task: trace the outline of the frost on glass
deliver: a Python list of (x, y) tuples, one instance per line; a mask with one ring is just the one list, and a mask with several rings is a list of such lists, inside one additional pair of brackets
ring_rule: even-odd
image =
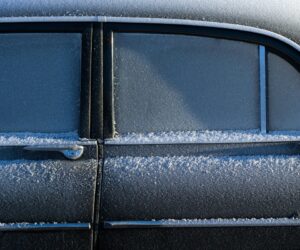
[(259, 95), (258, 72), (258, 49), (256, 45), (241, 42), (210, 38), (180, 35), (114, 33), (114, 49), (113, 54), (114, 72), (113, 76), (116, 130), (120, 135), (130, 133), (142, 133), (180, 131), (218, 130), (251, 130), (259, 128)]
[(269, 122), (269, 130), (289, 130), (300, 131), (300, 75), (299, 71), (286, 61), (282, 58), (272, 53), (268, 53), (268, 78)]
[(81, 61), (81, 34), (57, 34), (53, 33), (49, 34), (44, 33), (36, 34), (26, 33), (28, 34), (0, 34), (0, 98), (1, 102), (0, 109), (0, 132), (25, 132), (58, 133), (72, 132), (77, 130), (79, 125), (80, 95)]

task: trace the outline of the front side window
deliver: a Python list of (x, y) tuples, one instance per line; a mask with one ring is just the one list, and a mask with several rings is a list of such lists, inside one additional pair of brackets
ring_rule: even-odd
[(0, 109), (0, 132), (29, 132), (52, 133), (71, 132), (78, 130), (79, 123), (81, 70), (81, 34), (71, 33), (20, 33), (16, 34), (0, 34), (0, 84), (1, 88), (0, 95), (1, 102)]

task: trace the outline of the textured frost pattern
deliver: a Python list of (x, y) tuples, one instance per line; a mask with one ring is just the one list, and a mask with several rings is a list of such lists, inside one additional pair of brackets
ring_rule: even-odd
[(69, 132), (71, 133), (58, 133), (54, 134), (48, 133), (0, 133), (0, 146), (22, 145), (43, 144), (66, 144), (78, 141), (79, 137), (78, 138), (78, 133), (74, 132)]
[(300, 140), (300, 131), (281, 131), (271, 132), (267, 134), (263, 134), (259, 133), (259, 130), (233, 131), (227, 130), (229, 131), (190, 131), (168, 132), (149, 133), (145, 134), (137, 133), (130, 133), (118, 136), (112, 139), (105, 140), (107, 144), (152, 144), (185, 143), (231, 143), (254, 142), (262, 142), (285, 141)]
[(178, 156), (160, 157), (156, 156), (146, 157), (135, 157), (127, 156), (106, 158), (104, 163), (103, 178), (103, 187), (104, 217), (111, 219), (157, 219), (172, 218), (176, 219), (189, 218), (266, 218), (270, 217), (279, 218), (290, 217), (298, 213), (300, 205), (300, 156), (276, 155), (258, 155), (253, 156)]
[(295, 223), (300, 224), (300, 220), (296, 218), (243, 218), (234, 218), (228, 219), (219, 218), (215, 219), (185, 219), (177, 220), (173, 219), (155, 220), (152, 221), (156, 222), (157, 221), (164, 225), (172, 224), (170, 225), (179, 224), (189, 224), (194, 225), (200, 223), (204, 225), (216, 225), (220, 224), (227, 225), (245, 224), (252, 225), (259, 224), (257, 225), (276, 224), (274, 225), (283, 224), (287, 224), (289, 225)]
[[(110, 166), (111, 172), (119, 171), (120, 168), (128, 173), (133, 172), (137, 172), (141, 173), (144, 171), (148, 174), (154, 167), (157, 174), (171, 171), (175, 168), (182, 169), (184, 172), (189, 171), (190, 173), (195, 172), (208, 173), (209, 175), (210, 170), (222, 172), (227, 171), (227, 175), (231, 171), (233, 176), (241, 169), (250, 169), (254, 170), (259, 168), (268, 169), (272, 172), (274, 166), (281, 167), (286, 171), (289, 169), (293, 171), (295, 166), (300, 169), (300, 156), (286, 156), (282, 155), (276, 156), (268, 155), (270, 156), (224, 156), (220, 157), (208, 156), (178, 156), (162, 157), (158, 156), (148, 157), (132, 157), (130, 156), (105, 158), (105, 165)], [(300, 171), (296, 174), (300, 176)]]
[(66, 221), (70, 222), (77, 221), (91, 221), (92, 210), (94, 199), (94, 191), (96, 178), (97, 164), (97, 160), (72, 161), (50, 160), (42, 161), (20, 160), (14, 160), (12, 161), (0, 161), (0, 221), (3, 223), (18, 222), (27, 221), (25, 222), (58, 221)]
[(178, 220), (174, 219), (167, 219), (157, 220), (153, 219), (148, 221), (130, 221), (116, 222), (115, 225), (128, 226), (131, 228), (139, 228), (145, 226), (145, 224), (154, 227), (187, 227), (230, 227), (261, 226), (300, 226), (300, 218), (232, 218), (228, 219), (220, 218), (216, 218), (214, 219), (182, 219)]

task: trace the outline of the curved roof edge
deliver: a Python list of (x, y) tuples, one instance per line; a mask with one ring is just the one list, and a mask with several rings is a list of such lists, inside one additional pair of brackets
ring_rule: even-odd
[(300, 44), (300, 0), (249, 0), (251, 1), (240, 0), (158, 0), (62, 0), (0, 0), (0, 18), (20, 18), (24, 20), (28, 17), (75, 17), (79, 20), (86, 20), (90, 18), (98, 19), (98, 17), (121, 17), (144, 18), (156, 18), (171, 19), (192, 20), (236, 24), (260, 28), (280, 34)]
[(0, 17), (0, 23), (19, 23), (42, 22), (92, 22), (129, 23), (152, 24), (158, 24), (181, 25), (189, 25), (193, 26), (206, 27), (226, 29), (249, 32), (262, 35), (276, 39), (292, 47), (300, 52), (300, 42), (299, 44), (288, 38), (280, 34), (265, 29), (248, 26), (245, 25), (235, 24), (195, 20), (179, 19), (151, 18), (127, 17), (96, 16), (53, 16), (51, 17), (46, 16), (42, 17)]

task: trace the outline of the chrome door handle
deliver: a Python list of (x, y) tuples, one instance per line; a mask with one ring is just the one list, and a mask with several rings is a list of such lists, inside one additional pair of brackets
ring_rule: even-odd
[(80, 158), (83, 154), (84, 150), (84, 147), (79, 145), (73, 144), (69, 145), (65, 145), (57, 144), (59, 145), (53, 144), (48, 144), (44, 145), (32, 145), (26, 146), (23, 148), (24, 150), (33, 151), (42, 151), (55, 152), (59, 152), (63, 154), (65, 158), (72, 160), (76, 160)]

